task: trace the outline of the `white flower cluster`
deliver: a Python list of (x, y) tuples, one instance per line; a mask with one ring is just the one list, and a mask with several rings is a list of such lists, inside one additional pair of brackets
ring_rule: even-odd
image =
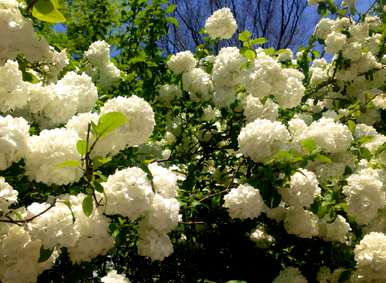
[(104, 283), (130, 283), (130, 282), (124, 275), (118, 274), (116, 270), (111, 270), (113, 271), (108, 272), (108, 274), (100, 279)]
[(237, 28), (237, 24), (230, 9), (228, 8), (223, 8), (216, 11), (206, 20), (205, 25), (205, 29), (211, 39), (230, 39), (235, 32)]
[(291, 207), (287, 209), (284, 221), (284, 226), (288, 234), (292, 234), (302, 238), (311, 238), (318, 235), (319, 231), (319, 226), (318, 228), (319, 220), (318, 216), (314, 214), (310, 211), (300, 208)]
[(260, 101), (262, 100), (257, 97), (255, 97), (251, 95), (247, 95), (244, 100), (244, 110), (243, 108), (245, 118), (246, 118), (247, 123), (253, 122), (254, 120), (259, 119), (264, 119), (272, 121), (276, 121), (276, 120), (278, 116), (279, 109), (279, 105), (278, 105), (270, 99), (267, 99), (264, 104)]
[(192, 53), (192, 52), (188, 51), (184, 51), (171, 56), (167, 63), (168, 66), (174, 73), (179, 74), (190, 71), (196, 66), (197, 62)]
[(157, 100), (165, 104), (165, 105), (169, 105), (173, 100), (181, 96), (182, 94), (181, 89), (176, 85), (166, 84), (161, 86), (158, 93), (159, 93)]
[(21, 118), (14, 118), (9, 115), (5, 117), (0, 116), (0, 170), (4, 170), (8, 168), (13, 162), (18, 162), (23, 156), (24, 158), (27, 148), (27, 143), (29, 136), (29, 127), (28, 123), (25, 119)]
[(17, 200), (18, 192), (11, 187), (5, 180), (3, 177), (0, 177), (0, 215), (5, 215), (8, 211), (9, 206), (17, 202)]
[(285, 150), (289, 140), (291, 139), (288, 131), (284, 125), (276, 121), (273, 122), (265, 119), (256, 119), (255, 121), (248, 124), (241, 129), (238, 139), (240, 150), (244, 155), (249, 157), (256, 162), (267, 162), (277, 153), (282, 150)]
[(352, 175), (347, 178), (347, 185), (343, 189), (343, 193), (347, 196), (348, 211), (355, 219), (360, 224), (367, 224), (376, 217), (378, 210), (385, 207), (386, 196), (383, 187), (384, 186), (382, 178), (377, 170), (367, 168), (369, 169), (364, 169)]
[(382, 233), (373, 232), (366, 235), (354, 249), (355, 259), (357, 266), (358, 277), (363, 281), (360, 282), (384, 282), (386, 279), (386, 236)]
[(263, 209), (264, 203), (262, 198), (258, 189), (256, 189), (246, 183), (245, 185), (241, 185), (236, 188), (232, 189), (229, 193), (224, 196), (224, 202), (223, 207), (227, 208), (231, 217), (234, 218), (244, 219), (251, 218), (251, 219), (256, 218), (260, 215)]
[(304, 276), (301, 273), (298, 268), (292, 267), (288, 267), (283, 270), (281, 270), (279, 274), (273, 281), (273, 283), (306, 283), (308, 282)]
[(85, 53), (85, 57), (89, 61), (88, 69), (88, 73), (92, 76), (95, 81), (99, 83), (102, 87), (107, 89), (118, 84), (119, 82), (121, 71), (110, 61), (110, 48), (109, 44), (104, 41), (96, 41), (91, 44), (88, 49)]
[(314, 173), (305, 169), (301, 169), (297, 172), (291, 176), (289, 187), (285, 187), (279, 190), (282, 197), (282, 200), (289, 205), (296, 207), (300, 207), (309, 208), (314, 201), (316, 197), (320, 196), (321, 192), (318, 181)]

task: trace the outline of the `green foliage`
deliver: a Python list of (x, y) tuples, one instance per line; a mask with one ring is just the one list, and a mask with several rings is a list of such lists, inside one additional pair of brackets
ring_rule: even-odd
[(32, 15), (39, 20), (51, 23), (60, 23), (65, 22), (66, 19), (58, 9), (60, 8), (59, 5), (58, 0), (37, 0), (33, 6), (32, 11)]
[(85, 215), (89, 217), (92, 213), (93, 209), (93, 199), (91, 195), (87, 195), (83, 200), (82, 204), (82, 208)]
[(94, 126), (92, 126), (92, 131), (93, 135), (97, 138), (102, 138), (106, 136), (118, 128), (119, 128), (124, 125), (128, 121), (127, 117), (123, 114), (119, 112), (110, 112), (100, 116), (98, 123)]

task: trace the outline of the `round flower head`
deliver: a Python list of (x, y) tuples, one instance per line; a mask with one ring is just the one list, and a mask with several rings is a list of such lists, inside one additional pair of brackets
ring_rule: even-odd
[(118, 274), (116, 270), (112, 270), (105, 276), (101, 278), (101, 281), (104, 283), (128, 283), (130, 282), (124, 275)]
[(168, 67), (176, 74), (180, 74), (184, 72), (187, 72), (196, 67), (197, 61), (194, 57), (191, 51), (183, 51), (171, 56), (170, 58), (167, 62)]
[(301, 274), (298, 268), (292, 267), (288, 267), (281, 271), (280, 271), (279, 275), (273, 280), (273, 283), (307, 283), (307, 281), (305, 277)]
[(290, 138), (290, 136), (285, 126), (279, 122), (274, 122), (263, 119), (256, 119), (255, 121), (248, 124), (242, 128), (238, 138), (239, 147), (241, 152), (256, 162), (267, 162), (278, 152), (285, 149), (286, 145)]
[(207, 19), (205, 24), (205, 28), (210, 38), (215, 39), (230, 39), (235, 32), (237, 28), (237, 24), (231, 11), (229, 8), (223, 8), (216, 11)]

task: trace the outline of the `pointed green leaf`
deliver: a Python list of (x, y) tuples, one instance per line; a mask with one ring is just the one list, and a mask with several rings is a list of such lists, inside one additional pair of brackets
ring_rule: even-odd
[(252, 39), (250, 42), (251, 45), (261, 45), (267, 42), (267, 39), (263, 37), (258, 37), (260, 38)]
[(102, 166), (106, 164), (112, 160), (112, 158), (110, 157), (98, 157), (100, 156), (93, 158), (93, 168), (96, 169), (97, 169)]
[(56, 165), (55, 167), (58, 168), (75, 167), (80, 167), (81, 165), (81, 164), (80, 160), (69, 160), (65, 161)]
[(247, 48), (243, 47), (242, 49), (241, 47), (240, 53), (245, 57), (250, 60), (254, 60), (256, 58), (256, 54), (254, 50)]
[(84, 214), (88, 217), (92, 214), (93, 208), (93, 200), (91, 196), (89, 195), (87, 195), (84, 199), (82, 203), (82, 207)]
[(244, 42), (250, 39), (251, 37), (251, 32), (250, 32), (247, 30), (244, 31), (239, 34), (239, 40), (243, 42)]
[(56, 1), (48, 0), (37, 0), (33, 7), (32, 11), (32, 15), (39, 20), (51, 23), (60, 23), (65, 22), (65, 18), (59, 10), (57, 10), (58, 4)]
[(315, 155), (315, 160), (325, 163), (332, 163), (332, 160), (328, 157), (319, 153)]
[(82, 156), (86, 155), (87, 151), (87, 142), (84, 140), (79, 140), (76, 145), (78, 153)]
[(116, 129), (124, 125), (127, 121), (127, 115), (126, 117), (123, 113), (117, 112), (110, 112), (101, 116), (98, 123), (94, 128), (95, 134), (101, 138), (107, 135)]
[(175, 5), (177, 4), (171, 4), (173, 5), (169, 5), (166, 9), (165, 12), (168, 13), (173, 13), (175, 10), (177, 6)]
[(356, 127), (356, 125), (354, 121), (350, 120), (348, 120), (347, 125), (350, 130), (352, 134), (354, 134)]
[(300, 143), (304, 152), (308, 153), (308, 154), (315, 150), (317, 146), (316, 145), (315, 141), (311, 139), (304, 139), (306, 140), (302, 140)]
[(166, 19), (168, 23), (170, 23), (176, 26), (177, 27), (179, 27), (179, 23), (177, 19), (173, 17), (167, 17)]

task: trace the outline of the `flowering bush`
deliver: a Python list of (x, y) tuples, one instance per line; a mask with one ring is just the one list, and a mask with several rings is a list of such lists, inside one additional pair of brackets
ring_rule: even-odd
[[(56, 22), (64, 19), (57, 1), (34, 1), (26, 5), (13, 0), (0, 0), (0, 83), (0, 282), (36, 282), (40, 280), (115, 282), (212, 282), (225, 282), (234, 279), (269, 282), (384, 282), (386, 278), (386, 157), (385, 114), (386, 106), (385, 25), (377, 16), (363, 15), (357, 22), (352, 14), (356, 7), (349, 0), (338, 6), (331, 1), (309, 1), (323, 14), (333, 13), (334, 17), (321, 19), (307, 47), (301, 48), (294, 57), (292, 51), (256, 48), (264, 39), (252, 39), (248, 30), (238, 34), (243, 48), (225, 47), (214, 55), (212, 43), (229, 38), (236, 32), (237, 24), (229, 8), (218, 9), (205, 23), (208, 44), (198, 47), (195, 53), (186, 51), (170, 56), (165, 63), (168, 67), (163, 77), (152, 86), (158, 93), (139, 97), (138, 87), (127, 93), (129, 72), (111, 59), (109, 44), (101, 39), (92, 43), (79, 60), (67, 56), (65, 49), (57, 50), (35, 32), (28, 12), (41, 21)], [(317, 42), (323, 54), (330, 53), (331, 61), (317, 51)]]

